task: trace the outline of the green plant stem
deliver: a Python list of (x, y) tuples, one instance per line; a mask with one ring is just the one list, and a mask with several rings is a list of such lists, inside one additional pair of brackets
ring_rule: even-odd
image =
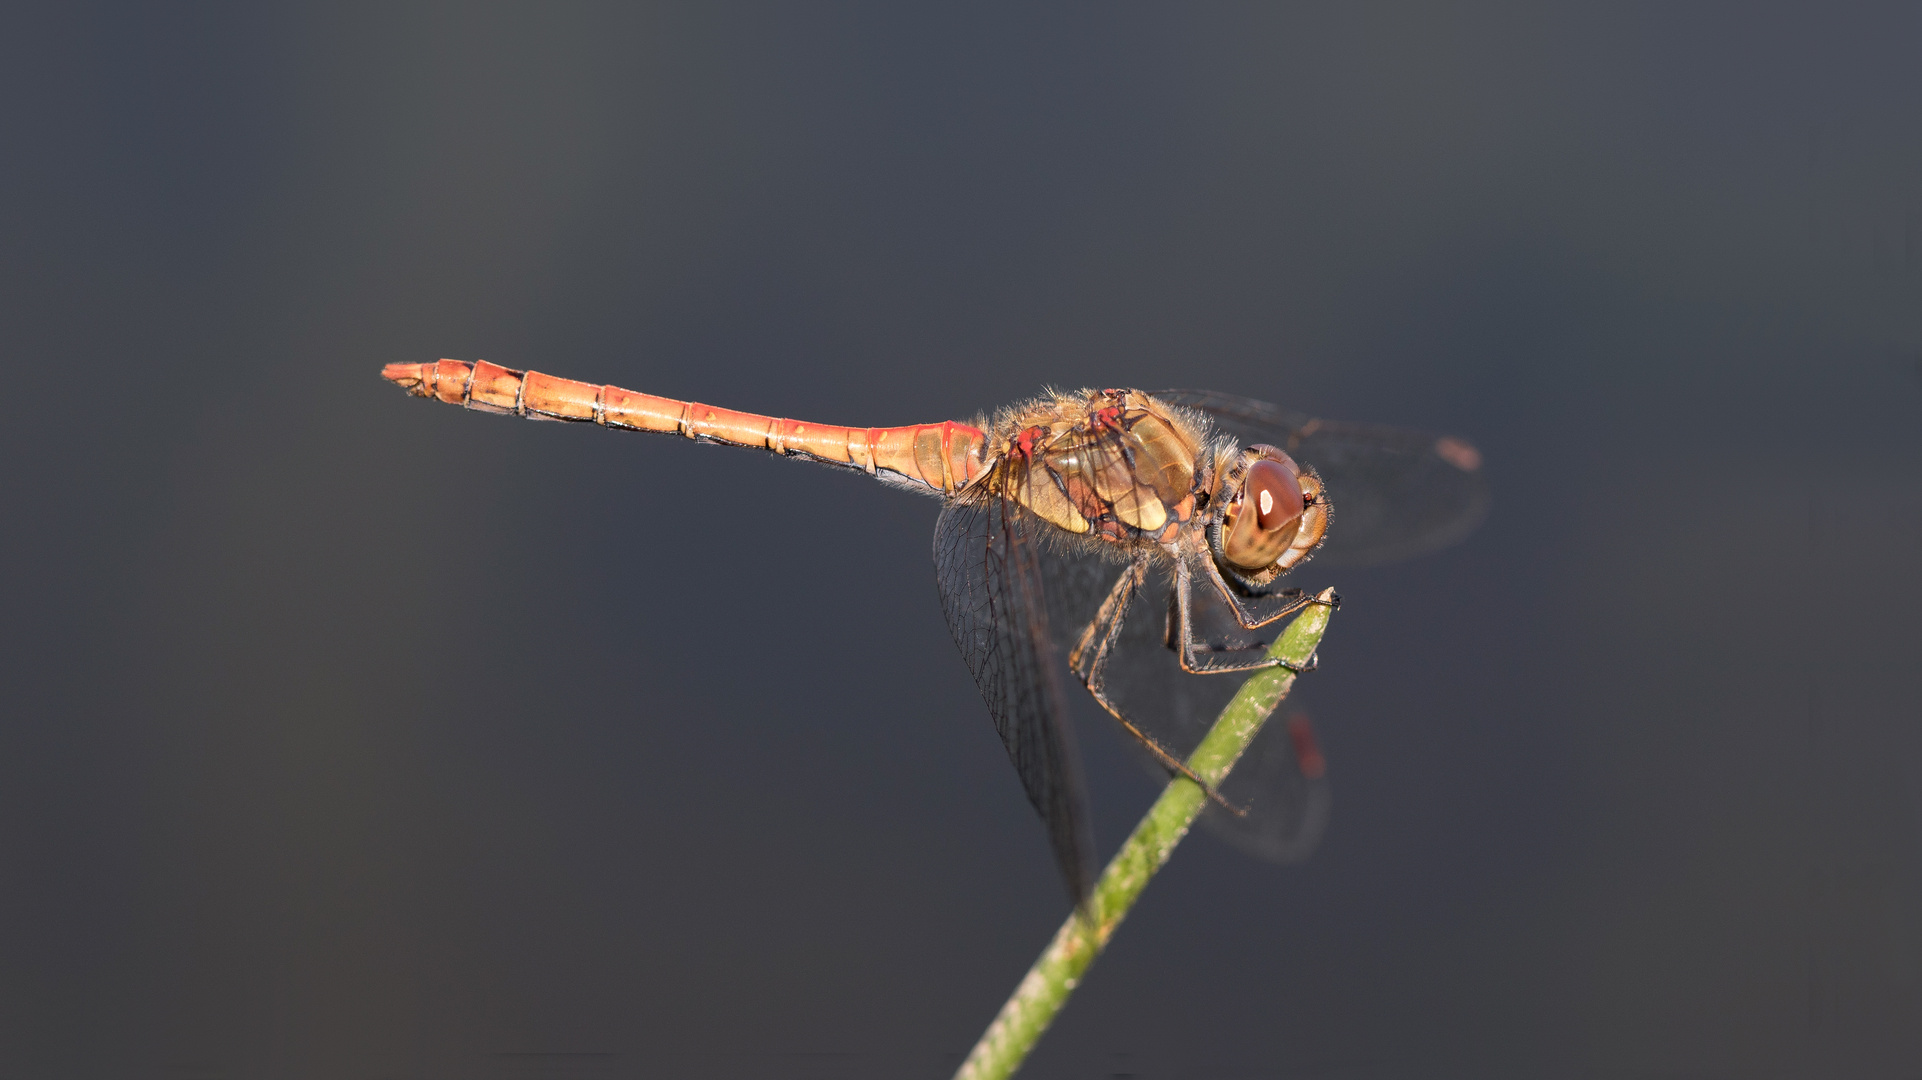
[[(1103, 871), (1084, 909), (1073, 911), (955, 1074), (955, 1080), (1001, 1080), (1014, 1074), (1154, 875), (1164, 865), (1207, 801), (1202, 788), (1184, 776), (1174, 778)], [(1217, 788), (1292, 686), (1296, 674), (1284, 667), (1261, 669), (1248, 678), (1187, 761), (1196, 774)], [(1325, 591), (1289, 625), (1268, 651), (1268, 655), (1300, 668), (1310, 661), (1329, 623), (1334, 591)]]

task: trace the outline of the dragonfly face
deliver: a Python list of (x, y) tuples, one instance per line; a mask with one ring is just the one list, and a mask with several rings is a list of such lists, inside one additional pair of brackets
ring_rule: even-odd
[(1271, 445), (1257, 444), (1239, 452), (1222, 474), (1218, 490), (1211, 498), (1206, 530), (1210, 552), (1216, 565), (1227, 579), (1249, 588), (1264, 587), (1305, 560), (1320, 543), (1326, 531), (1330, 507), (1319, 476), (1298, 466), (1288, 454)]

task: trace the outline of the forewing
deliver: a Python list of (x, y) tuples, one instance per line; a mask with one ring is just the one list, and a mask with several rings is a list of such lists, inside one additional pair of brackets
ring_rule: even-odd
[(1044, 821), (1056, 860), (1077, 906), (1086, 898), (1091, 880), (1089, 864), (1091, 845), (1084, 797), (1049, 627), (1040, 568), (1037, 529), (1049, 527), (993, 492), (980, 490), (961, 494), (948, 502), (937, 522), (934, 553), (944, 611), (954, 639), (984, 699), (1028, 797)]
[(1405, 559), (1453, 544), (1475, 530), (1487, 512), (1488, 494), (1478, 451), (1463, 440), (1389, 426), (1322, 420), (1266, 403), (1211, 390), (1156, 391), (1156, 398), (1202, 411), (1225, 433), (1245, 446), (1255, 442), (1276, 445), (1322, 476), (1332, 508), (1326, 540), (1314, 557), (1318, 565), (1357, 566)]

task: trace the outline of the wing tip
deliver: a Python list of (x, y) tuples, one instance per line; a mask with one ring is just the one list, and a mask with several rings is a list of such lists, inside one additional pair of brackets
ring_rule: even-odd
[(1474, 446), (1464, 440), (1448, 436), (1435, 439), (1434, 452), (1445, 461), (1461, 471), (1470, 473), (1479, 472), (1483, 462), (1482, 453)]

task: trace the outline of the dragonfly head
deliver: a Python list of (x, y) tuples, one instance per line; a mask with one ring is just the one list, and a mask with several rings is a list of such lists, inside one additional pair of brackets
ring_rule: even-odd
[(1215, 564), (1231, 579), (1252, 587), (1264, 586), (1305, 560), (1320, 543), (1327, 527), (1329, 507), (1319, 476), (1298, 466), (1288, 454), (1273, 446), (1258, 443), (1239, 452), (1224, 472), (1206, 529)]

